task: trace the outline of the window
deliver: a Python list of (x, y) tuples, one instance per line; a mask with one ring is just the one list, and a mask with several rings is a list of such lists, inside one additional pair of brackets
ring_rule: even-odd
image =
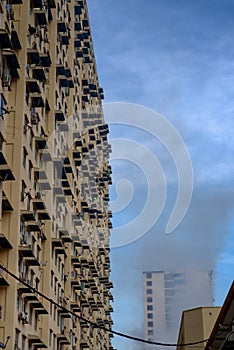
[(174, 289), (166, 289), (165, 292), (165, 296), (174, 296), (175, 294), (175, 293)]
[(18, 349), (19, 340), (19, 336), (20, 332), (18, 329), (15, 329), (15, 349)]
[(27, 187), (24, 181), (22, 179), (21, 190), (21, 201), (25, 201), (24, 200), (26, 196), (26, 187)]
[(148, 286), (152, 286), (152, 281), (147, 281), (146, 284)]
[(26, 165), (27, 151), (25, 147), (23, 149), (23, 167), (26, 168)]
[(164, 286), (166, 287), (164, 288), (173, 288), (175, 285), (175, 281), (167, 281), (169, 282), (165, 282)]
[(148, 336), (153, 336), (154, 334), (153, 330), (148, 330)]
[(147, 305), (147, 311), (152, 311), (153, 309), (153, 305)]
[(148, 272), (146, 274), (146, 278), (152, 278), (152, 273)]
[(52, 337), (53, 333), (51, 329), (50, 328), (49, 335), (49, 346), (53, 345), (52, 344)]
[(153, 298), (151, 297), (147, 297), (147, 302), (152, 302), (153, 300)]
[(152, 313), (148, 313), (147, 316), (148, 319), (153, 319), (153, 314)]
[(148, 289), (146, 290), (147, 294), (152, 294), (152, 289)]
[(31, 161), (29, 161), (29, 162), (28, 174), (30, 181), (32, 177), (32, 173), (33, 165)]
[(149, 327), (153, 327), (153, 321), (149, 321), (148, 323), (147, 321), (147, 326)]
[(21, 350), (25, 350), (26, 337), (23, 335), (22, 338), (22, 345)]

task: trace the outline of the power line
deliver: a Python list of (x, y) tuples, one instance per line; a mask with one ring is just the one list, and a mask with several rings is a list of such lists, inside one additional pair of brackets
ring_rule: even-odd
[(27, 283), (14, 274), (1, 264), (0, 263), (0, 268), (8, 274), (19, 282), (23, 284), (34, 292), (54, 305), (60, 308), (65, 312), (69, 313), (73, 316), (95, 327), (115, 335), (128, 339), (147, 344), (154, 345), (171, 347), (174, 346), (181, 346), (181, 347), (200, 344), (208, 341), (208, 339), (198, 341), (194, 342), (186, 343), (178, 344), (180, 343), (168, 343), (158, 342), (147, 340), (116, 331), (115, 331), (110, 328), (103, 326), (100, 325), (92, 321), (81, 316), (59, 304), (52, 299), (47, 296), (39, 291), (35, 288), (31, 286)]

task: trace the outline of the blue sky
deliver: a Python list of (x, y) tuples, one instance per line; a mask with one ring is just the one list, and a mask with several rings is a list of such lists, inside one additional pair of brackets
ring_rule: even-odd
[[(183, 268), (189, 261), (190, 267), (216, 268), (215, 291), (215, 304), (222, 304), (233, 278), (234, 258), (234, 241), (233, 237), (234, 217), (233, 212), (234, 136), (234, 24), (233, 20), (234, 4), (232, 0), (176, 0), (147, 0), (143, 3), (139, 0), (88, 0), (88, 4), (96, 59), (100, 82), (104, 88), (106, 102), (126, 102), (143, 105), (157, 111), (173, 124), (183, 138), (191, 157), (194, 173), (194, 190), (192, 200), (186, 216), (174, 233), (169, 236), (164, 234), (164, 229), (175, 200), (178, 185), (175, 167), (164, 147), (150, 135), (133, 127), (111, 126), (110, 138), (119, 137), (135, 140), (146, 147), (156, 155), (164, 171), (167, 182), (167, 198), (163, 214), (151, 230), (140, 239), (129, 245), (112, 249), (112, 278), (115, 287), (113, 293), (115, 298), (113, 319), (115, 323), (114, 329), (142, 336), (142, 304), (141, 275), (143, 270), (149, 268), (155, 269), (179, 267)], [(113, 185), (111, 189), (112, 200), (116, 198), (115, 184), (122, 179), (127, 179), (132, 184), (122, 196), (129, 196), (133, 199), (125, 208), (114, 215), (113, 222), (116, 227), (139, 215), (147, 194), (147, 180), (141, 170), (133, 163), (126, 164), (126, 161), (114, 160), (112, 164), (113, 168)], [(114, 345), (119, 349), (137, 350), (142, 348), (133, 343), (115, 338)], [(157, 196), (157, 180), (152, 188)]]

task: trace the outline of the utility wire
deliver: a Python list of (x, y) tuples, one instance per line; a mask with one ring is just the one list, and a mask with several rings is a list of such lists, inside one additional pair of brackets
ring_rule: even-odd
[(56, 302), (55, 301), (39, 291), (35, 288), (31, 286), (27, 283), (14, 274), (1, 264), (0, 263), (0, 268), (8, 274), (19, 282), (23, 284), (34, 292), (54, 305), (60, 308), (65, 312), (70, 314), (75, 317), (95, 327), (115, 335), (128, 339), (147, 344), (154, 345), (171, 347), (174, 346), (181, 346), (181, 347), (199, 344), (204, 343), (208, 341), (208, 339), (198, 341), (194, 342), (186, 343), (178, 344), (180, 343), (168, 343), (158, 342), (147, 340), (116, 331), (115, 331), (110, 328), (103, 326), (100, 325), (92, 321), (81, 316), (70, 310), (69, 310)]

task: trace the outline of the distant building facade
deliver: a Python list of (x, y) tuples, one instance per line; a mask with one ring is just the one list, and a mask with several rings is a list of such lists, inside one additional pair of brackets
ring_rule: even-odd
[(213, 305), (212, 272), (192, 271), (185, 271), (179, 270), (177, 271), (147, 271), (143, 272), (144, 304), (144, 313), (145, 339), (156, 340), (163, 340), (169, 334), (173, 339), (177, 332), (182, 310), (189, 308), (205, 305)]

